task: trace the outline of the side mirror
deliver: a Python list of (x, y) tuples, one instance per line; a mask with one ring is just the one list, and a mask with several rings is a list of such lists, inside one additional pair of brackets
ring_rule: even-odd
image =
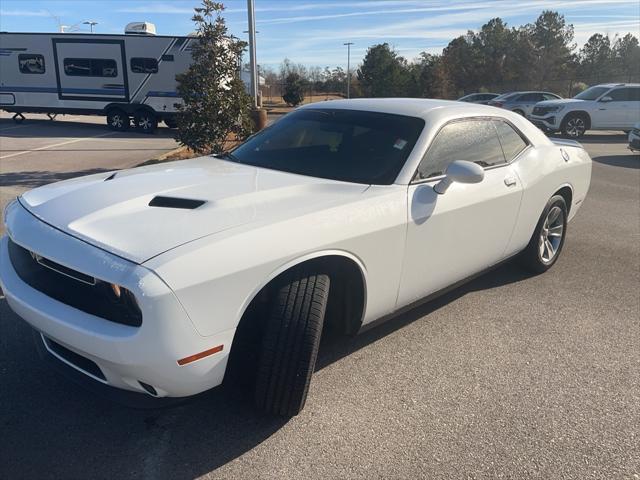
[(613, 100), (612, 97), (608, 96), (604, 96), (598, 101), (603, 102), (611, 102)]
[(478, 183), (482, 181), (484, 177), (484, 170), (480, 165), (467, 161), (458, 160), (449, 164), (444, 173), (445, 177), (433, 187), (437, 194), (444, 194), (453, 182), (469, 184)]

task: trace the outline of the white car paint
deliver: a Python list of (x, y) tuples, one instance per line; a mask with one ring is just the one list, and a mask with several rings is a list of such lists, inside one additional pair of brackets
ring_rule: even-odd
[[(421, 298), (479, 272), (524, 249), (549, 198), (565, 185), (573, 191), (569, 219), (576, 214), (589, 188), (592, 161), (576, 142), (553, 143), (532, 124), (513, 112), (487, 106), (421, 99), (361, 99), (325, 102), (301, 107), (348, 109), (400, 114), (423, 118), (426, 125), (400, 173), (392, 185), (366, 185), (320, 179), (248, 166), (210, 157), (150, 166), (116, 173), (99, 174), (41, 187), (25, 194), (7, 208), (5, 219), (7, 234), (16, 244), (63, 266), (127, 288), (135, 295), (145, 318), (140, 327), (123, 326), (80, 311), (48, 297), (20, 280), (9, 258), (7, 236), (0, 245), (0, 281), (10, 307), (47, 337), (94, 362), (103, 370), (108, 385), (144, 392), (139, 380), (153, 386), (159, 396), (187, 396), (215, 386), (222, 382), (235, 329), (254, 296), (278, 274), (308, 259), (330, 255), (344, 256), (356, 262), (365, 282), (365, 303), (361, 326), (392, 313)], [(441, 196), (432, 191), (442, 176), (412, 184), (416, 168), (439, 129), (452, 120), (475, 117), (506, 119), (528, 139), (529, 146), (509, 164), (486, 169), (484, 181), (476, 184), (454, 184)], [(152, 208), (147, 205), (154, 195), (171, 195), (208, 201), (195, 210)], [(222, 344), (223, 351), (181, 367), (176, 360)]]
[(640, 95), (637, 96), (637, 100), (616, 100), (615, 92), (630, 89), (638, 91), (640, 84), (628, 84), (605, 84), (594, 86), (603, 88), (603, 93), (593, 100), (584, 100), (576, 98), (544, 101), (537, 103), (530, 117), (531, 121), (549, 130), (554, 131), (560, 130), (564, 119), (570, 114), (580, 112), (589, 116), (590, 130), (610, 130), (621, 129), (630, 130), (640, 119)]

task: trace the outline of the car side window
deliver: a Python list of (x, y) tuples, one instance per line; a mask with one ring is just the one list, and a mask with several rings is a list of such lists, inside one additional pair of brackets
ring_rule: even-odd
[(629, 94), (631, 89), (629, 88), (621, 88), (611, 91), (607, 96), (611, 97), (612, 101), (616, 102), (619, 101), (628, 101), (630, 100), (630, 96)]
[(541, 96), (543, 96), (543, 100), (556, 100), (560, 98), (560, 97), (557, 96), (552, 94), (546, 93)]
[(636, 102), (640, 101), (640, 87), (633, 87), (628, 89), (629, 90), (628, 97), (629, 97), (629, 101), (633, 101)]
[(446, 167), (455, 160), (464, 160), (476, 163), (483, 167), (487, 167), (507, 163), (493, 121), (489, 119), (472, 119), (451, 122), (445, 125), (437, 134), (421, 162), (416, 175), (416, 180), (427, 179), (443, 175)]
[(511, 125), (502, 120), (495, 120), (494, 124), (497, 131), (498, 137), (502, 147), (506, 161), (510, 162), (526, 148), (528, 144), (519, 133), (517, 133)]
[(519, 101), (526, 102), (538, 101), (542, 99), (540, 98), (539, 100), (539, 94), (533, 93), (523, 94), (519, 99)]

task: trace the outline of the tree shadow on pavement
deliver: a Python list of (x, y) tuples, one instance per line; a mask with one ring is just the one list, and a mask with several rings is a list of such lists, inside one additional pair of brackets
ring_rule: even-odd
[[(224, 385), (167, 408), (139, 409), (122, 406), (57, 375), (51, 375), (53, 362), (60, 367), (60, 363), (50, 358), (42, 362), (37, 353), (31, 328), (10, 311), (5, 300), (0, 299), (0, 421), (4, 446), (11, 447), (0, 449), (0, 478), (157, 478), (190, 479), (204, 475), (236, 459), (259, 445), (285, 425), (287, 420), (261, 415), (254, 410), (252, 390), (239, 385)], [(473, 291), (488, 289), (523, 280), (529, 277), (510, 262), (437, 299), (400, 315), (356, 337), (331, 338), (322, 342), (317, 366), (319, 370), (417, 320), (429, 321), (424, 316)]]

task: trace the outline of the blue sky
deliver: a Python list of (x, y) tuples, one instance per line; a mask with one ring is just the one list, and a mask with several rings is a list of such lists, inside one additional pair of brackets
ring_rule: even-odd
[[(258, 37), (258, 63), (275, 67), (286, 57), (297, 63), (323, 66), (346, 66), (346, 48), (343, 43), (349, 41), (356, 43), (352, 48), (352, 64), (357, 64), (365, 54), (367, 47), (379, 42), (389, 42), (403, 56), (412, 59), (422, 51), (439, 52), (453, 38), (471, 29), (476, 30), (489, 19), (498, 15), (514, 26), (534, 21), (544, 8), (560, 11), (575, 28), (577, 45), (582, 45), (591, 34), (598, 32), (611, 35), (631, 33), (640, 37), (640, 0), (493, 0), (487, 1), (447, 0), (255, 0)], [(0, 31), (57, 32), (57, 16), (63, 25), (74, 25), (86, 20), (97, 20), (96, 33), (122, 33), (125, 24), (132, 21), (149, 21), (155, 24), (159, 34), (186, 35), (194, 29), (190, 17), (197, 0), (65, 0), (0, 0)], [(225, 18), (232, 34), (246, 39), (247, 20), (245, 0), (226, 0)], [(81, 30), (89, 28), (80, 24)]]

